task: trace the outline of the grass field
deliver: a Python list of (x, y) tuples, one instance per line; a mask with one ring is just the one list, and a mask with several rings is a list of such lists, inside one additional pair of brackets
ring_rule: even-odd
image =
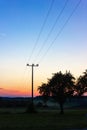
[(7, 111), (11, 111), (11, 113), (7, 112), (6, 113), (6, 109), (4, 110), (5, 109), (0, 109), (0, 130), (68, 130), (66, 129), (70, 130), (72, 128), (87, 128), (87, 111), (86, 109), (72, 110), (65, 110), (65, 114), (60, 116), (59, 111), (55, 110), (43, 111), (39, 111), (38, 113), (32, 114), (23, 113), (23, 111), (22, 109), (20, 113), (17, 113), (17, 109), (15, 113), (14, 111), (16, 110), (12, 110), (8, 109)]

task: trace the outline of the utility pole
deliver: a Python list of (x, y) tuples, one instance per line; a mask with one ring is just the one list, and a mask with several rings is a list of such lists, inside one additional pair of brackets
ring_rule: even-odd
[(33, 109), (29, 111), (34, 112), (34, 102), (33, 104), (34, 95), (33, 90), (34, 92), (34, 79), (33, 81), (34, 77), (33, 79), (34, 75), (34, 67), (38, 67), (40, 65), (38, 64), (34, 65), (36, 64), (30, 64), (32, 65), (28, 64), (26, 65), (29, 66), (32, 68), (32, 77), (31, 75), (32, 79), (31, 78), (32, 82), (32, 92), (31, 93), (32, 97), (31, 98), (32, 100), (31, 105), (31, 109)]

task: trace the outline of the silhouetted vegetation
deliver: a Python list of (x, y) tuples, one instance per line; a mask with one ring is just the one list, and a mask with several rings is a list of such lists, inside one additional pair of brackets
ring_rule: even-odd
[(87, 92), (87, 69), (84, 73), (84, 75), (79, 77), (77, 80), (78, 81), (76, 81), (74, 76), (69, 72), (66, 71), (66, 72), (64, 75), (61, 71), (53, 74), (52, 78), (48, 80), (47, 85), (46, 83), (42, 83), (42, 85), (38, 87), (38, 90), (40, 94), (43, 98), (43, 100), (46, 106), (46, 103), (48, 99), (49, 96), (53, 96), (51, 97), (56, 100), (59, 103), (60, 107), (60, 111), (61, 109), (60, 113), (63, 114), (64, 112), (63, 108), (64, 104), (65, 103), (67, 98), (69, 98), (69, 99), (73, 96), (83, 96), (81, 95), (85, 92)]
[(47, 102), (48, 98), (50, 95), (49, 87), (48, 84), (44, 83), (42, 83), (42, 85), (38, 87), (38, 90), (41, 95), (42, 95), (42, 99), (44, 103), (44, 107), (48, 106), (47, 105)]
[(5, 97), (1, 97), (0, 100), (0, 108), (3, 107), (7, 108), (12, 107), (10, 108), (19, 107), (27, 107), (31, 100), (31, 98), (18, 98), (20, 97), (15, 98)]
[(83, 71), (83, 75), (79, 76), (78, 80), (77, 78), (76, 86), (76, 90), (79, 96), (80, 96), (84, 93), (87, 92), (87, 69), (84, 73)]

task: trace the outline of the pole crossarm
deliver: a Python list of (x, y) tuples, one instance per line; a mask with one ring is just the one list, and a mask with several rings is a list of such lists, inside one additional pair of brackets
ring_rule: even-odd
[(27, 66), (36, 67), (40, 66), (38, 65), (40, 64), (35, 64), (37, 65), (33, 64), (29, 65), (31, 64), (27, 64)]

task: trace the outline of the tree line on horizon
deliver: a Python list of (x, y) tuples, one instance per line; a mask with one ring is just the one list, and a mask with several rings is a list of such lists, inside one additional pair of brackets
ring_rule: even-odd
[(66, 99), (71, 97), (72, 96), (82, 96), (86, 91), (87, 93), (87, 68), (84, 73), (83, 71), (83, 75), (80, 75), (77, 79), (72, 75), (70, 71), (68, 72), (67, 70), (64, 74), (60, 71), (56, 73), (52, 74), (52, 78), (47, 80), (49, 81), (46, 83), (42, 83), (41, 86), (38, 86), (38, 90), (41, 96), (42, 96), (45, 103), (47, 102), (49, 96), (54, 97), (52, 98), (58, 102), (60, 106), (60, 111), (61, 109), (60, 113), (63, 114), (64, 112), (63, 108), (64, 104), (66, 101)]

